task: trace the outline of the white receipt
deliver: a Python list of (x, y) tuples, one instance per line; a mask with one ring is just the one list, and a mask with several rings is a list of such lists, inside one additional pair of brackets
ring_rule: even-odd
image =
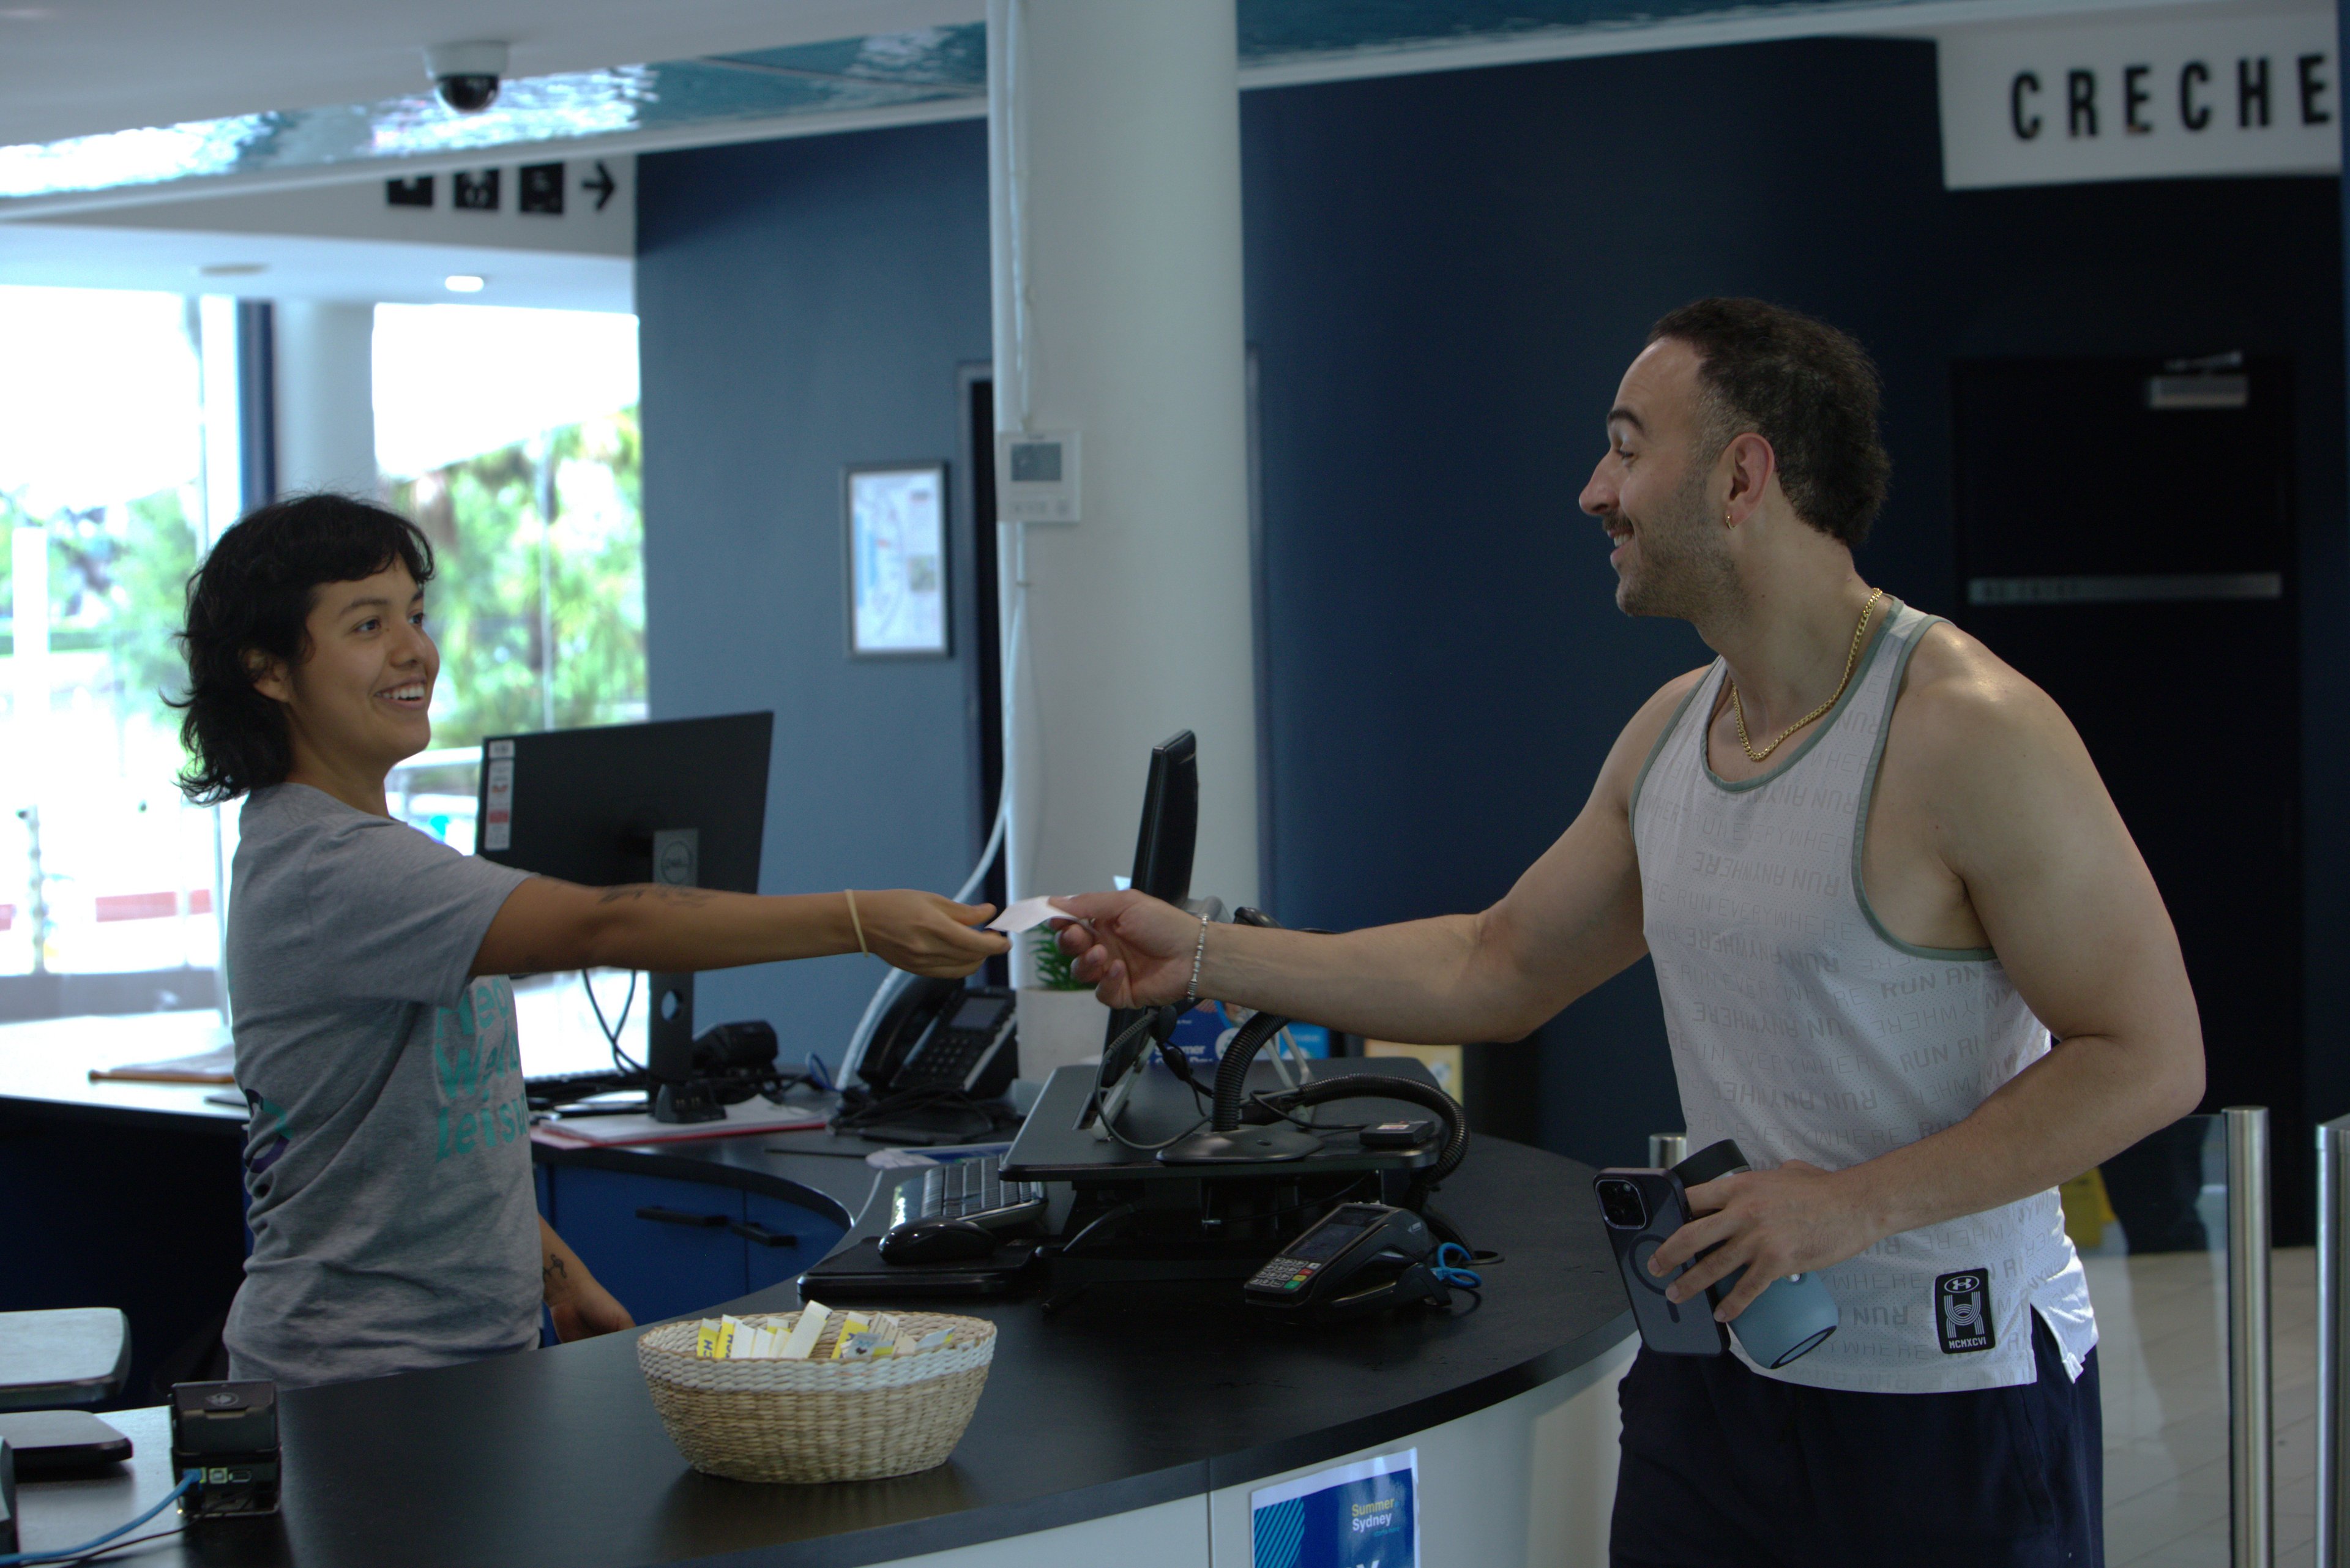
[(1025, 931), (1054, 919), (1076, 919), (1068, 912), (1054, 907), (1050, 897), (1037, 896), (1014, 901), (984, 928), (1011, 934)]

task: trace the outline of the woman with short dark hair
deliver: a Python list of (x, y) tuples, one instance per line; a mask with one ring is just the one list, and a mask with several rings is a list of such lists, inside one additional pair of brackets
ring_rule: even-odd
[(1006, 943), (973, 928), (993, 911), (913, 890), (764, 898), (671, 887), (589, 889), (459, 854), (389, 815), (383, 784), (392, 766), (426, 747), (440, 655), (425, 628), (425, 589), (434, 573), (430, 542), (404, 517), (350, 497), (317, 493), (259, 508), (224, 534), (190, 585), (184, 644), (191, 674), (182, 733), (193, 760), (179, 782), (191, 799), (212, 805), (244, 796), (224, 950), (239, 1084), (251, 1107), (244, 1158), (254, 1247), (225, 1332), (233, 1375), (303, 1386), (439, 1366), (536, 1345), (542, 1301), (565, 1340), (631, 1326), (629, 1316), (536, 1213), (511, 987), (505, 975), (607, 965), (677, 972), (867, 950), (920, 975), (964, 976)]

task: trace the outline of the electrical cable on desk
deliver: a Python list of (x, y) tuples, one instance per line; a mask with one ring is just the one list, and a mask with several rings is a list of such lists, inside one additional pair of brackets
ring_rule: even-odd
[[(148, 1522), (177, 1501), (201, 1480), (201, 1472), (192, 1469), (182, 1472), (177, 1485), (150, 1510), (129, 1521), (75, 1547), (0, 1555), (0, 1568), (29, 1568), (35, 1564), (59, 1564), (86, 1561), (136, 1542), (117, 1540)], [(157, 1539), (178, 1532), (166, 1530), (142, 1539)]]
[(1318, 1133), (1339, 1132), (1360, 1132), (1377, 1124), (1319, 1123), (1298, 1116), (1288, 1109), (1272, 1103), (1273, 1097), (1286, 1091), (1268, 1090), (1253, 1093), (1250, 1096), (1252, 1103), (1272, 1115), (1304, 1129)]
[(941, 1085), (920, 1087), (877, 1097), (855, 1087), (843, 1091), (842, 1108), (830, 1121), (833, 1130), (855, 1132), (864, 1127), (889, 1125), (892, 1119), (913, 1113), (943, 1107), (965, 1112), (976, 1120), (978, 1134), (993, 1131), (996, 1125), (994, 1112), (957, 1087)]
[(645, 1076), (646, 1069), (626, 1055), (619, 1044), (620, 1032), (624, 1029), (638, 988), (639, 973), (632, 969), (629, 972), (629, 986), (616, 1022), (607, 1023), (588, 970), (578, 971), (583, 988), (586, 992), (598, 1023), (607, 1041), (617, 1070), (639, 1078)]
[(1428, 1268), (1428, 1273), (1448, 1290), (1468, 1295), (1471, 1300), (1471, 1312), (1481, 1309), (1483, 1303), (1482, 1275), (1467, 1266), (1475, 1257), (1462, 1242), (1447, 1241), (1440, 1244)]
[(1128, 1137), (1118, 1130), (1114, 1118), (1105, 1118), (1102, 1124), (1112, 1139), (1128, 1148), (1139, 1152), (1153, 1152), (1169, 1147), (1194, 1135), (1209, 1126), (1212, 1117), (1202, 1116), (1194, 1124), (1170, 1138), (1153, 1142), (1139, 1142)]
[(1482, 1289), (1482, 1277), (1468, 1266), (1474, 1259), (1469, 1249), (1460, 1243), (1448, 1241), (1438, 1246), (1435, 1262), (1430, 1265), (1430, 1274), (1448, 1286), (1472, 1292)]
[(813, 1075), (806, 1072), (795, 1073), (777, 1073), (759, 1080), (753, 1085), (754, 1093), (779, 1106), (785, 1103), (792, 1090), (814, 1084), (821, 1093), (827, 1086), (816, 1083)]
[(114, 1553), (182, 1534), (185, 1525), (176, 1525), (168, 1529), (114, 1542), (69, 1558), (43, 1557), (26, 1560), (40, 1564), (42, 1568), (69, 1568), (110, 1558)]
[(1116, 1205), (1096, 1217), (1058, 1250), (1058, 1256), (1066, 1257), (1075, 1252), (1097, 1231), (1107, 1225), (1131, 1218), (1141, 1210), (1139, 1204), (1129, 1201)]

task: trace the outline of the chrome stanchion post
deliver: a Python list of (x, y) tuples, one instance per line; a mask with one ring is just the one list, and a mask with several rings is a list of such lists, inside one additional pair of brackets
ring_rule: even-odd
[(2233, 1568), (2273, 1568), (2273, 1432), (2271, 1362), (2269, 1130), (2267, 1107), (2225, 1108), (2228, 1184), (2228, 1344), (2230, 1425), (2231, 1538)]
[(1648, 1138), (1648, 1166), (1652, 1168), (1667, 1168), (1679, 1164), (1686, 1158), (1686, 1135), (1681, 1133), (1651, 1133)]
[(2314, 1561), (2317, 1568), (2344, 1568), (2350, 1563), (2350, 1489), (2345, 1489), (2342, 1473), (2345, 1453), (2350, 1453), (2350, 1366), (2345, 1366), (2345, 1312), (2350, 1308), (2345, 1291), (2345, 1201), (2350, 1201), (2350, 1116), (2321, 1125), (2317, 1129), (2317, 1438)]

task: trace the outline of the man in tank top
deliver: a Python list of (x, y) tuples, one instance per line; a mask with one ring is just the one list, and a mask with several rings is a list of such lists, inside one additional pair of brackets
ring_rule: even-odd
[(2095, 1563), (2103, 1561), (2095, 1325), (2081, 1267), (2064, 1231), (2054, 1188), (2196, 1107), (2204, 1080), (2198, 1012), (2163, 901), (2074, 729), (2054, 703), (1975, 639), (1861, 580), (1852, 560), (1886, 493), (1876, 370), (1858, 344), (1828, 326), (1759, 301), (1711, 299), (1666, 316), (1622, 379), (1582, 506), (1605, 527), (1625, 613), (1686, 618), (1720, 657), (1656, 692), (1621, 732), (1580, 815), (1500, 902), (1484, 911), (1332, 936), (1211, 925), (1132, 892), (1068, 898), (1061, 944), (1114, 1006), (1211, 996), (1398, 1041), (1516, 1040), (1645, 953), (1653, 960), (1692, 1148), (1734, 1136), (1755, 1168), (1690, 1189), (1694, 1219), (1655, 1254), (1659, 1275), (1712, 1248), (1669, 1293), (1683, 1302), (1748, 1264), (1715, 1315), (1731, 1323), (1773, 1281), (1816, 1270), (1839, 1306), (1839, 1332), (1817, 1351), (1774, 1372), (1739, 1358), (1638, 1356), (1620, 1388), (1625, 1427), (1611, 1547), (1617, 1564)]

